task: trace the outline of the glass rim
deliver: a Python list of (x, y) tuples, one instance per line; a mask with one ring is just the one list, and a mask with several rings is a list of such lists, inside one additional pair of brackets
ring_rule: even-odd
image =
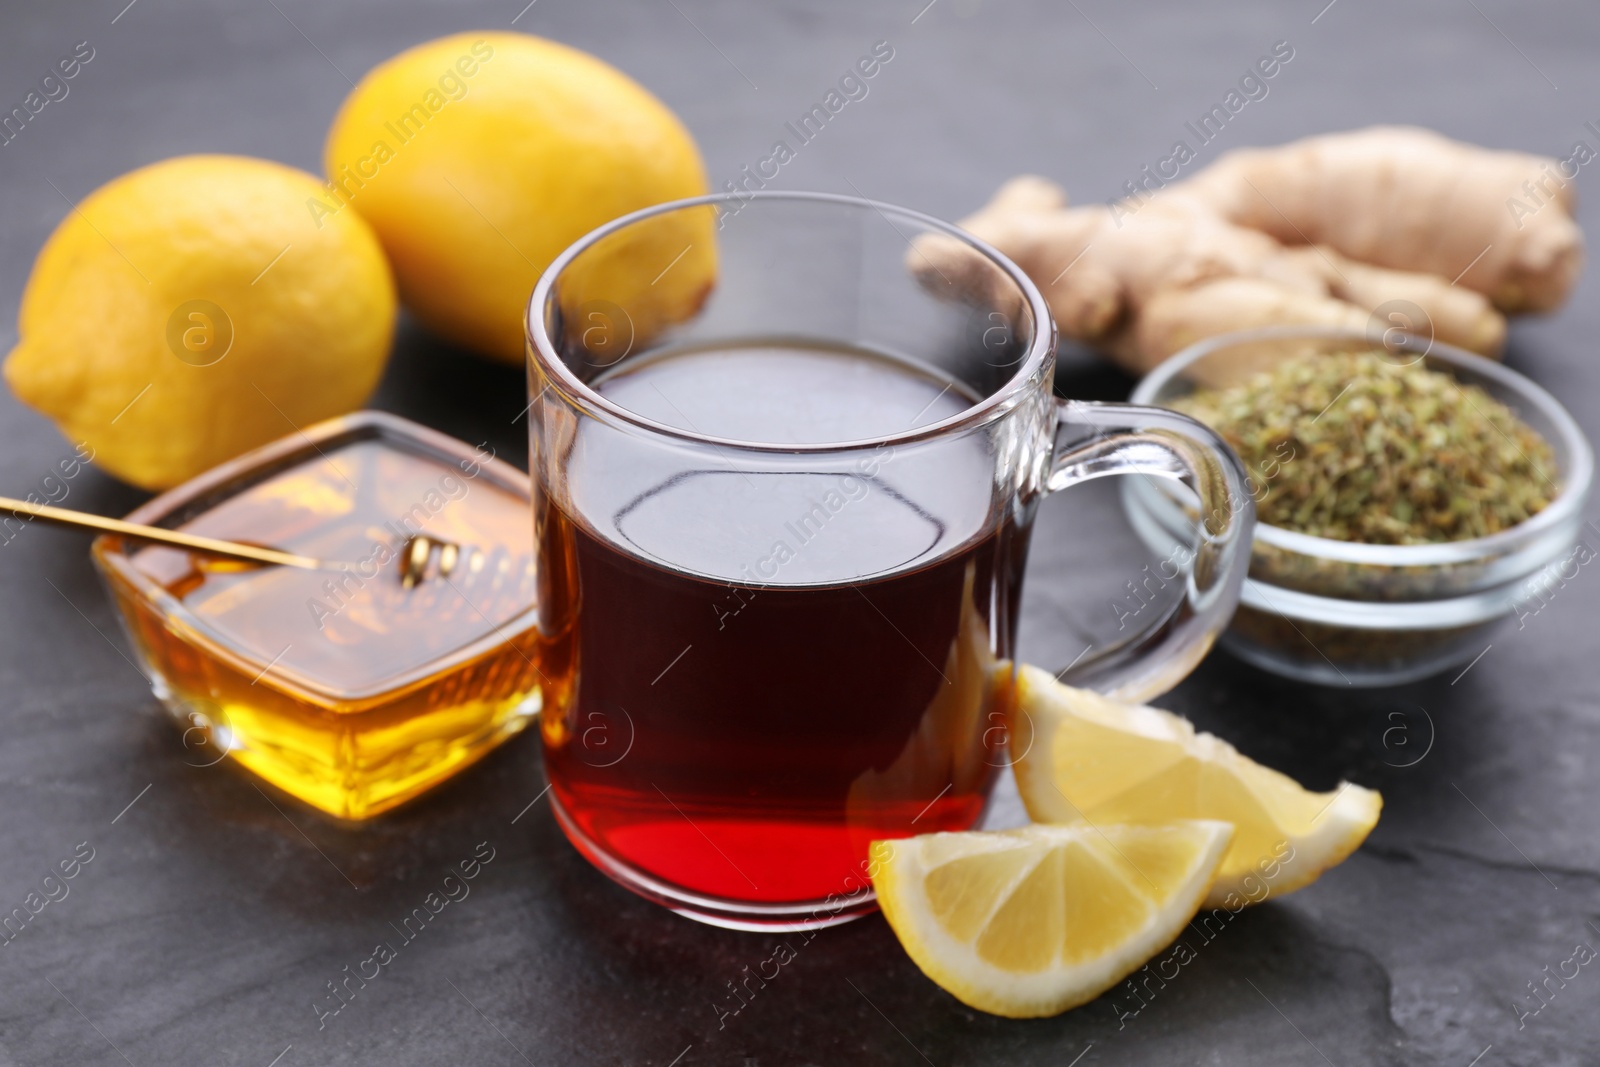
[[(1542, 510), (1520, 523), (1495, 533), (1456, 541), (1409, 545), (1376, 544), (1335, 540), (1258, 522), (1254, 535), (1259, 542), (1300, 555), (1343, 563), (1385, 567), (1425, 567), (1468, 563), (1507, 553), (1578, 516), (1588, 497), (1596, 465), (1592, 448), (1573, 416), (1548, 390), (1527, 376), (1499, 362), (1452, 344), (1397, 330), (1398, 346), (1418, 353), (1420, 359), (1436, 355), (1442, 363), (1486, 377), (1538, 410), (1554, 427), (1560, 440), (1551, 442), (1567, 449), (1571, 467), (1556, 496)], [(1137, 382), (1130, 401), (1161, 406), (1156, 398), (1164, 387), (1186, 369), (1222, 349), (1245, 343), (1303, 340), (1349, 341), (1377, 348), (1384, 347), (1364, 331), (1348, 327), (1293, 324), (1234, 331), (1199, 340), (1170, 357)]]
[[(624, 214), (588, 232), (561, 252), (542, 273), (530, 297), (524, 319), (529, 361), (538, 360), (547, 390), (558, 385), (566, 398), (592, 417), (604, 416), (655, 435), (694, 443), (749, 452), (813, 454), (861, 450), (916, 443), (978, 426), (1003, 413), (1056, 349), (1056, 327), (1044, 295), (1021, 268), (994, 247), (953, 224), (912, 209), (851, 195), (801, 191), (757, 191), (713, 194), (670, 201)], [(1024, 295), (1035, 321), (1034, 337), (1013, 374), (998, 388), (950, 417), (913, 429), (864, 439), (819, 443), (782, 443), (718, 437), (686, 430), (645, 417), (604, 397), (574, 375), (557, 353), (545, 327), (543, 312), (559, 276), (577, 257), (610, 235), (650, 218), (677, 211), (753, 200), (806, 202), (871, 209), (892, 226), (891, 215), (959, 240), (998, 266)]]

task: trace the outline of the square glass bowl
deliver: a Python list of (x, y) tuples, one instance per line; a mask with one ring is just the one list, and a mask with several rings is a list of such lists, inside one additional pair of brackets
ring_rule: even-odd
[[(1207, 339), (1173, 356), (1140, 382), (1130, 398), (1135, 403), (1164, 406), (1200, 387), (1225, 387), (1294, 355), (1383, 347), (1398, 364), (1416, 362), (1486, 390), (1550, 443), (1556, 466), (1557, 495), (1540, 513), (1514, 527), (1486, 537), (1426, 545), (1361, 544), (1323, 538), (1257, 523), (1250, 568), (1232, 624), (1221, 644), (1248, 662), (1289, 678), (1334, 685), (1376, 686), (1404, 684), (1466, 662), (1485, 651), (1492, 630), (1525, 605), (1537, 604), (1572, 560), (1594, 467), (1592, 449), (1570, 414), (1542, 387), (1503, 365), (1443, 343), (1389, 331), (1381, 346), (1359, 331), (1290, 326), (1234, 333)], [(1191, 503), (1164, 481), (1124, 478), (1124, 504), (1145, 545), (1165, 559), (1184, 549), (1193, 520)]]
[[(528, 725), (545, 699), (534, 610), (534, 566), (528, 477), (486, 452), (389, 414), (363, 412), (322, 423), (224, 464), (148, 502), (126, 518), (134, 522), (266, 545), (354, 567), (318, 571), (242, 564), (105, 535), (91, 549), (155, 694), (180, 722), (189, 763), (203, 766), (229, 757), (291, 795), (334, 816), (359, 821), (398, 805), (458, 772)], [(401, 583), (398, 547), (417, 532), (461, 546), (460, 561), (447, 577), (434, 567), (411, 589)]]

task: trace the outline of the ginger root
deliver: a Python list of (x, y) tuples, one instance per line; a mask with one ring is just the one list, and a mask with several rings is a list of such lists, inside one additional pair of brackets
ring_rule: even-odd
[(1375, 127), (1363, 130), (1312, 137), (1273, 149), (1248, 149), (1229, 152), (1186, 184), (1186, 191), (1209, 204), (1230, 221), (1268, 234), (1287, 244), (1310, 243), (1330, 247), (1350, 258), (1378, 266), (1436, 274), (1487, 296), (1502, 312), (1550, 311), (1567, 299), (1582, 264), (1582, 237), (1573, 217), (1572, 182), (1560, 174), (1556, 160), (1517, 152), (1490, 150), (1454, 141), (1432, 131), (1409, 127)]
[[(1554, 161), (1462, 145), (1421, 129), (1377, 128), (1304, 140), (1281, 148), (1230, 153), (1191, 179), (1109, 205), (1068, 208), (1064, 191), (1041, 177), (1014, 178), (962, 226), (1013, 259), (1040, 286), (1063, 334), (1091, 345), (1139, 374), (1200, 338), (1237, 329), (1280, 324), (1319, 324), (1385, 330), (1393, 325), (1493, 356), (1505, 341), (1504, 311), (1546, 310), (1566, 299), (1581, 264), (1581, 240), (1565, 189), (1544, 199), (1542, 209), (1520, 217), (1507, 207), (1508, 198), (1527, 196), (1523, 183), (1551, 182)], [(962, 243), (937, 234), (919, 238), (906, 262), (926, 285), (970, 296), (994, 289), (993, 272)]]

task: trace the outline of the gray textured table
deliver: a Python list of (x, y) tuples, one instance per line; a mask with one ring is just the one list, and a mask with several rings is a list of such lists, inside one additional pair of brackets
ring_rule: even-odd
[[(1101, 1001), (1054, 1020), (1013, 1023), (969, 1011), (921, 977), (878, 917), (821, 934), (722, 1030), (713, 1006), (742, 968), (770, 955), (771, 938), (706, 929), (629, 896), (577, 857), (540, 803), (512, 822), (542, 790), (535, 737), (527, 735), (429, 798), (357, 832), (338, 827), (225, 769), (194, 769), (131, 664), (79, 538), (33, 528), (0, 549), (0, 908), (8, 912), (83, 841), (94, 851), (62, 898), (0, 949), (0, 1064), (216, 1063), (284, 1067), (313, 1063), (894, 1064), (1581, 1064), (1600, 1056), (1600, 969), (1580, 968), (1534, 1016), (1530, 987), (1600, 936), (1598, 578), (1587, 569), (1521, 630), (1507, 630), (1464, 677), (1369, 693), (1294, 686), (1215, 656), (1165, 703), (1319, 789), (1347, 777), (1384, 790), (1385, 817), (1366, 848), (1311, 889), (1244, 914), (1134, 1016)], [(0, 16), (0, 105), (17, 103), (53, 57), (88, 39), (97, 57), (0, 158), (0, 342), (13, 340), (14, 308), (35, 251), (72, 199), (136, 165), (191, 151), (254, 153), (316, 170), (324, 131), (352, 76), (411, 43), (463, 28), (516, 26), (585, 48), (619, 65), (663, 97), (696, 132), (718, 183), (754, 160), (876, 40), (892, 42), (894, 61), (782, 174), (779, 185), (861, 193), (957, 218), (1019, 170), (1053, 175), (1082, 199), (1107, 199), (1280, 39), (1295, 57), (1205, 152), (1381, 121), (1417, 122), (1469, 140), (1563, 155), (1600, 115), (1600, 7), (1477, 0), (1432, 4), (1004, 2), (980, 0), (764, 5), (708, 0), (650, 0), (630, 6), (556, 0), (443, 3), (151, 0), (58, 4), (4, 0)], [(1107, 625), (1116, 575), (1138, 566), (1112, 495), (1090, 486), (1048, 506), (1036, 543), (1022, 637), (1028, 659), (1063, 664)], [(478, 364), (407, 326), (376, 404), (520, 457), (521, 373)], [(1600, 425), (1594, 272), (1556, 318), (1516, 324), (1509, 359), (1564, 398), (1592, 435)], [(321, 1032), (312, 1004), (482, 840), (496, 853), (472, 887)], [(0, 395), (0, 491), (23, 493), (70, 449), (48, 423)], [(1059, 379), (1071, 395), (1121, 397), (1129, 381), (1074, 354)], [(140, 497), (95, 471), (75, 482), (70, 504), (120, 514)]]

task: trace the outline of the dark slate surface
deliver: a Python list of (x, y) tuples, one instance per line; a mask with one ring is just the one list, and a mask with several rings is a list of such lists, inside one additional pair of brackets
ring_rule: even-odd
[[(1600, 968), (1584, 967), (1534, 1016), (1527, 986), (1600, 937), (1598, 577), (1586, 570), (1521, 631), (1504, 632), (1466, 676), (1370, 693), (1299, 687), (1215, 656), (1165, 703), (1319, 789), (1347, 777), (1383, 789), (1386, 815), (1367, 848), (1311, 889), (1242, 915), (1135, 1016), (1103, 1000), (1054, 1020), (1013, 1023), (969, 1011), (921, 977), (877, 917), (819, 935), (722, 1030), (713, 1006), (742, 968), (770, 956), (775, 938), (704, 929), (636, 899), (592, 871), (564, 841), (541, 801), (512, 823), (543, 787), (531, 735), (420, 803), (358, 832), (341, 828), (223, 768), (194, 769), (131, 664), (78, 537), (32, 527), (0, 553), (0, 911), (16, 905), (81, 841), (95, 849), (70, 891), (0, 951), (0, 1064), (399, 1063), (800, 1064), (1585, 1064), (1600, 1046)], [(860, 192), (956, 218), (1019, 170), (1057, 176), (1082, 200), (1109, 198), (1278, 39), (1291, 42), (1295, 58), (1207, 151), (1380, 121), (1411, 121), (1484, 143), (1563, 155), (1600, 115), (1600, 9), (1590, 4), (1307, 2), (1145, 3), (967, 0), (765, 5), (713, 0), (483, 2), (104, 0), (67, 5), (7, 0), (0, 7), (0, 101), (9, 109), (57, 56), (87, 38), (97, 57), (0, 158), (0, 303), (14, 308), (35, 251), (72, 199), (130, 168), (185, 151), (251, 152), (315, 170), (325, 127), (352, 78), (405, 45), (462, 28), (518, 26), (598, 53), (658, 92), (696, 131), (718, 182), (753, 160), (874, 41), (890, 40), (896, 55), (870, 89), (784, 170), (779, 185)], [(1023, 649), (1036, 662), (1065, 663), (1112, 618), (1104, 600), (1137, 565), (1112, 496), (1091, 486), (1049, 506), (1035, 546)], [(377, 404), (521, 457), (521, 375), (481, 365), (408, 328)], [(1591, 433), (1600, 422), (1594, 273), (1561, 315), (1515, 326), (1510, 360), (1561, 395)], [(312, 1004), (482, 840), (496, 853), (472, 889), (320, 1033)], [(70, 448), (44, 420), (0, 395), (0, 491), (23, 494)], [(1061, 385), (1076, 396), (1121, 397), (1130, 382), (1077, 356), (1065, 362)], [(140, 496), (94, 471), (75, 482), (69, 504), (119, 514)], [(1396, 710), (1412, 728), (1382, 743)], [(10, 310), (0, 316), (0, 343), (15, 337)]]

